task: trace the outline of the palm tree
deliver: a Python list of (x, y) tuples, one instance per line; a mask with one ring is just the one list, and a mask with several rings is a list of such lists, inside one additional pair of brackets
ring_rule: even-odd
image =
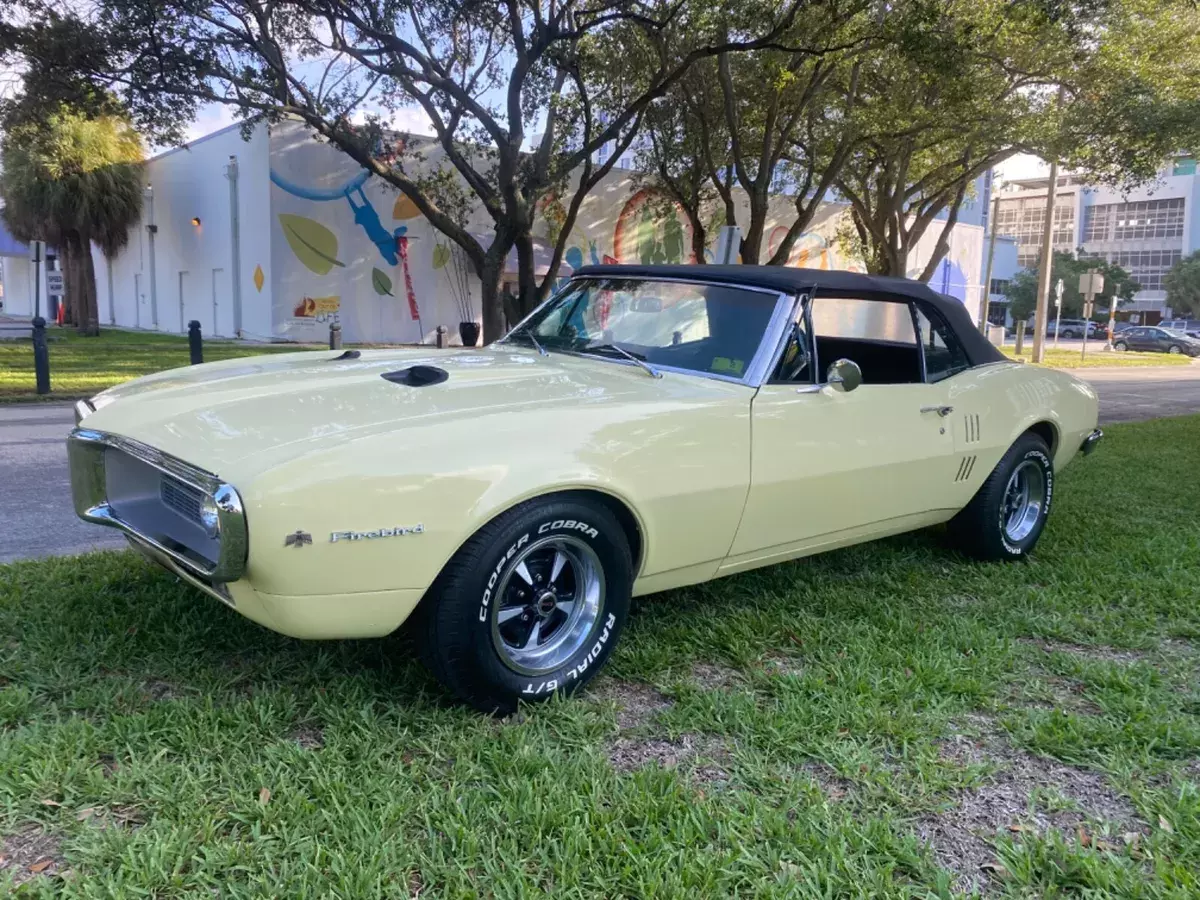
[(0, 143), (0, 196), (6, 202), (2, 213), (13, 235), (22, 240), (43, 239), (57, 248), (63, 261), (69, 317), (83, 335), (99, 333), (97, 293), (91, 247), (94, 242), (109, 258), (126, 244), (131, 229), (140, 217), (143, 190), (142, 167), (145, 157), (142, 141), (127, 119), (118, 115), (88, 115), (63, 105), (48, 115), (20, 120), (7, 129)]

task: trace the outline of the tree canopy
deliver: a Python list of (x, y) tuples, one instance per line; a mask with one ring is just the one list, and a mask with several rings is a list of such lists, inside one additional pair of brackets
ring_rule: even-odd
[(1167, 292), (1166, 301), (1176, 315), (1183, 315), (1200, 317), (1200, 250), (1178, 260), (1164, 278), (1164, 286)]
[(5, 201), (3, 216), (14, 235), (23, 240), (43, 239), (57, 248), (63, 260), (70, 318), (83, 334), (99, 333), (97, 296), (91, 250), (93, 241), (107, 255), (113, 255), (128, 242), (129, 231), (141, 215), (143, 143), (127, 118), (112, 114), (93, 115), (62, 105), (55, 108), (40, 107), (41, 117), (12, 115), (0, 144), (0, 195)]
[[(51, 0), (18, 0), (25, 13), (0, 36), (25, 59), (26, 95), (48, 104), (67, 96), (101, 104), (115, 96), (146, 134), (172, 141), (203, 104), (224, 103), (245, 120), (294, 118), (409, 198), (433, 226), (457, 244), (482, 280), (485, 339), (504, 330), (499, 285), (510, 250), (517, 249), (520, 315), (551, 287), (583, 201), (642, 131), (643, 180), (687, 214), (698, 259), (712, 226), (737, 220), (739, 203), (748, 205), (741, 250), (744, 261), (782, 263), (827, 195), (847, 202), (854, 241), (871, 272), (931, 276), (943, 257), (960, 207), (979, 174), (1016, 152), (1033, 152), (1116, 184), (1146, 180), (1171, 151), (1200, 145), (1200, 12), (1192, 0), (1103, 0), (1071, 4), (1046, 0), (657, 0), (510, 0), (502, 5), (460, 0), (221, 0), (100, 0), (65, 8)], [(780, 189), (791, 203), (786, 239), (771, 254), (763, 245), (769, 204)], [(553, 261), (540, 280), (534, 271), (534, 224), (553, 209)], [(401, 109), (419, 109), (433, 133), (433, 141), (413, 141), (390, 126)], [(935, 251), (915, 270), (908, 256), (932, 229)], [(491, 235), (479, 238), (479, 219), (489, 223)]]

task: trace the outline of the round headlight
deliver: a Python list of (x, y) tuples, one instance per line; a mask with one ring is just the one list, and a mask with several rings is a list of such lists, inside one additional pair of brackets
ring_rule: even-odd
[(218, 508), (215, 499), (211, 496), (206, 494), (201, 502), (200, 515), (201, 523), (207, 535), (211, 538), (215, 538), (219, 533), (219, 521)]

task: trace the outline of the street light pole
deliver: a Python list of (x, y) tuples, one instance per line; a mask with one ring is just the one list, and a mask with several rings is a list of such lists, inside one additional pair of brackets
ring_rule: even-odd
[(993, 200), (992, 214), (990, 220), (991, 232), (989, 240), (989, 246), (983, 282), (983, 294), (981, 304), (980, 329), (986, 338), (988, 327), (988, 318), (990, 302), (990, 289), (998, 224), (999, 200), (998, 181), (994, 179), (992, 184)]
[(1057, 191), (1058, 163), (1056, 159), (1051, 162), (1039, 270), (1037, 299), (1035, 313), (1032, 359), (1036, 364), (1044, 361), (1044, 342), (1047, 320), (1052, 265), (1054, 213)]

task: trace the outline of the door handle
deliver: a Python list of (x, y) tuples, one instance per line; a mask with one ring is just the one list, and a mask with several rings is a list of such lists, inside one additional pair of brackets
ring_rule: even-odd
[(950, 415), (953, 411), (953, 407), (946, 405), (923, 406), (920, 411), (922, 414), (927, 413), (937, 413), (940, 417), (944, 418)]

